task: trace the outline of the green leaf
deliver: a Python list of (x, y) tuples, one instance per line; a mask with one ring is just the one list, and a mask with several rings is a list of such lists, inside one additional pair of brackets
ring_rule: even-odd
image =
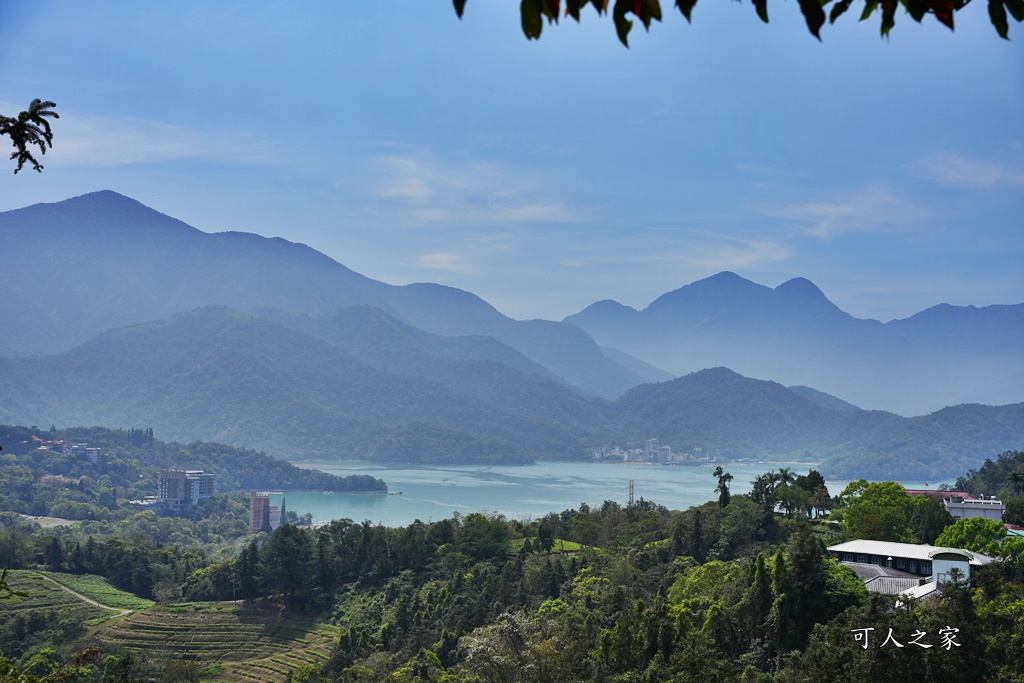
[(829, 18), (830, 23), (834, 23), (838, 17), (839, 17), (847, 11), (852, 3), (852, 0), (842, 0), (834, 5), (831, 10)]
[(594, 7), (595, 12), (599, 15), (603, 14), (607, 8), (608, 0), (567, 0), (566, 5), (566, 12), (578, 22), (580, 21), (580, 10), (589, 3)]
[[(662, 21), (662, 12), (659, 0), (646, 0), (646, 4), (648, 16), (658, 21)], [(649, 19), (647, 23), (649, 25)]]
[(820, 30), (826, 19), (824, 11), (818, 0), (799, 0), (800, 9), (804, 16), (809, 30), (819, 41), (821, 41)]
[(529, 39), (539, 39), (541, 35), (543, 27), (543, 22), (541, 14), (540, 0), (522, 0), (521, 5), (521, 20), (523, 33)]
[(633, 22), (625, 18), (626, 12), (633, 8), (627, 6), (631, 4), (628, 0), (617, 0), (613, 12), (613, 18), (618, 36), (622, 44), (628, 48), (628, 35), (632, 27)]
[(881, 36), (887, 37), (895, 22), (894, 17), (898, 5), (897, 0), (882, 0), (882, 13)]
[(676, 0), (676, 5), (689, 23), (691, 20), (692, 11), (698, 0)]
[(767, 0), (753, 0), (753, 3), (756, 9), (758, 15), (764, 23), (768, 23), (769, 21), (767, 9)]
[(912, 18), (919, 23), (921, 22), (929, 7), (927, 0), (905, 0), (906, 9)]
[(878, 7), (879, 3), (877, 0), (868, 0), (865, 5), (865, 7), (859, 20), (863, 21), (869, 18), (875, 11)]
[(557, 23), (560, 10), (560, 0), (541, 0), (541, 10), (544, 16), (548, 19), (549, 23), (553, 22)]
[(453, 4), (458, 17), (461, 19), (463, 15), (466, 0), (453, 0)]
[(1003, 38), (1008, 40), (1008, 24), (1007, 15), (1002, 0), (989, 0), (988, 6), (988, 10), (991, 22), (996, 29), (998, 34)]
[(1020, 22), (1024, 22), (1024, 0), (1005, 0), (1004, 4), (1016, 21)]

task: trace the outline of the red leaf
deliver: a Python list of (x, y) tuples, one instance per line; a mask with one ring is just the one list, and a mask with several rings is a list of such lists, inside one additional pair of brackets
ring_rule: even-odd
[(640, 18), (646, 28), (650, 23), (650, 15), (646, 3), (642, 0), (634, 0), (632, 9), (631, 10), (633, 14)]
[(931, 0), (930, 5), (937, 19), (942, 23), (952, 30), (954, 29), (953, 10), (953, 5), (952, 0)]

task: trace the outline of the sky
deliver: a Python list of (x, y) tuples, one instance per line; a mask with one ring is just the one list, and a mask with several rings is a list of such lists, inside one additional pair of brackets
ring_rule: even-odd
[(847, 313), (885, 321), (909, 316), (934, 304), (979, 305), (1024, 303), (1024, 25), (1011, 21), (1009, 42), (997, 37), (983, 4), (973, 3), (957, 14), (954, 33), (929, 16), (919, 25), (901, 10), (889, 39), (880, 38), (878, 15), (859, 23), (860, 2), (816, 41), (807, 31), (795, 0), (770, 0), (770, 24), (761, 24), (749, 2), (705, 0), (694, 9), (692, 26), (664, 0), (665, 20), (646, 33), (637, 21), (627, 50), (617, 42), (612, 23), (587, 7), (580, 25), (565, 17), (534, 42), (523, 37), (515, 0), (468, 0), (461, 22), (447, 0), (167, 3), (2, 0), (0, 4), (0, 113), (14, 115), (36, 97), (58, 103), (53, 148), (41, 160), (46, 170), (0, 176), (0, 211), (112, 189), (207, 232), (239, 230), (305, 243), (364, 275), (395, 284), (432, 281), (472, 291), (511, 317), (560, 319), (604, 298), (642, 308), (661, 294), (726, 269), (771, 287), (795, 277), (809, 278)]

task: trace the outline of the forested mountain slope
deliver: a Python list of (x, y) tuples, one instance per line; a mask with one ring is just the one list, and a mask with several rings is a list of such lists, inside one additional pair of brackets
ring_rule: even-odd
[[(916, 419), (844, 405), (832, 409), (818, 392), (811, 398), (776, 383), (747, 378), (725, 368), (709, 369), (667, 382), (638, 386), (613, 402), (585, 397), (519, 357), (525, 373), (487, 356), (509, 352), (476, 338), (440, 338), (408, 328), (371, 309), (346, 310), (324, 318), (292, 318), (286, 325), (221, 307), (208, 307), (161, 321), (112, 331), (61, 355), (0, 360), (0, 384), (7, 398), (0, 406), (0, 421), (28, 424), (153, 426), (163, 438), (214, 441), (265, 450), (283, 458), (464, 463), (529, 462), (537, 458), (590, 459), (590, 448), (605, 446), (638, 447), (652, 436), (678, 453), (701, 452), (725, 462), (736, 459), (817, 462), (830, 475), (858, 478), (937, 478), (980, 465), (977, 454), (1011, 449), (1024, 440), (1024, 404), (996, 407), (962, 404)], [(358, 330), (372, 325), (392, 329), (373, 338), (392, 340), (391, 352), (360, 339)]]

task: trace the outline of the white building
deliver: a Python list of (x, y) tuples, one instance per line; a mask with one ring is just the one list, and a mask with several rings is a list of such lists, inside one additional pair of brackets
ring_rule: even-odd
[(954, 495), (943, 502), (947, 511), (956, 519), (971, 517), (979, 517), (1001, 521), (1006, 508), (1004, 503), (992, 497), (988, 498), (983, 497), (976, 499), (958, 495)]
[(920, 577), (923, 582), (940, 582), (949, 581), (952, 569), (958, 570), (964, 579), (970, 579), (972, 568), (993, 562), (994, 558), (975, 552), (952, 548), (939, 547), (922, 544), (911, 544), (859, 539), (828, 547), (828, 551), (842, 563), (872, 564), (901, 571)]

